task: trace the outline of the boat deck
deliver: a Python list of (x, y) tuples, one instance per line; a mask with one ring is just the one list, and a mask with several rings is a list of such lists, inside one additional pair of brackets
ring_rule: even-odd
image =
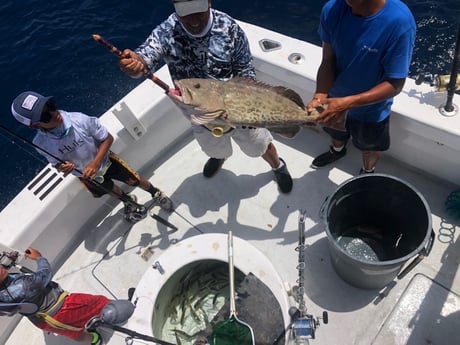
[[(177, 241), (204, 233), (226, 233), (231, 229), (234, 235), (251, 243), (268, 257), (287, 286), (296, 284), (299, 209), (306, 209), (308, 217), (306, 223), (305, 280), (306, 304), (309, 314), (320, 316), (325, 309), (329, 315), (329, 324), (318, 327), (315, 340), (310, 340), (310, 344), (376, 345), (385, 344), (452, 344), (460, 339), (460, 277), (458, 273), (460, 258), (460, 243), (456, 226), (446, 220), (444, 204), (447, 196), (458, 187), (415, 171), (384, 155), (377, 168), (378, 172), (396, 176), (408, 182), (422, 193), (431, 208), (433, 229), (436, 234), (435, 242), (431, 253), (405, 277), (384, 291), (359, 289), (349, 285), (337, 275), (331, 264), (324, 222), (320, 219), (319, 212), (326, 197), (332, 194), (341, 183), (357, 174), (361, 166), (360, 153), (350, 145), (347, 156), (331, 166), (316, 170), (309, 168), (313, 158), (328, 147), (328, 138), (315, 129), (304, 129), (295, 139), (287, 140), (277, 137), (275, 143), (280, 156), (285, 159), (294, 181), (293, 191), (286, 195), (280, 194), (268, 165), (264, 160), (246, 157), (235, 144), (233, 156), (225, 162), (221, 171), (211, 179), (204, 178), (201, 172), (207, 158), (190, 135), (141, 173), (170, 195), (176, 206), (175, 212), (169, 215), (155, 207), (152, 210), (179, 228), (175, 233), (149, 216), (132, 226), (121, 218), (122, 205), (118, 205), (98, 224), (86, 230), (85, 237), (55, 274), (54, 279), (69, 291), (103, 294), (111, 298), (126, 299), (129, 287), (135, 287), (146, 270), (151, 270), (154, 260)], [(69, 345), (78, 343), (50, 334), (45, 334), (23, 319), (5, 345)], [(124, 344), (124, 335), (115, 332), (110, 339), (110, 344)], [(140, 203), (146, 202), (148, 194), (137, 188), (134, 192)], [(144, 248), (149, 246), (154, 250), (148, 262), (141, 257)], [(134, 340), (135, 345), (148, 342)], [(294, 299), (290, 297), (291, 304), (295, 305)]]

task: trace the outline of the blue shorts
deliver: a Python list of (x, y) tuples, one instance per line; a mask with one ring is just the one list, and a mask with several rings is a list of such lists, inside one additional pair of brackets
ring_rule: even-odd
[(389, 149), (390, 145), (390, 115), (387, 118), (380, 122), (365, 122), (348, 117), (347, 117), (345, 126), (347, 131), (339, 131), (331, 128), (325, 127), (322, 129), (334, 139), (340, 141), (347, 142), (351, 137), (353, 145), (361, 151), (385, 151)]

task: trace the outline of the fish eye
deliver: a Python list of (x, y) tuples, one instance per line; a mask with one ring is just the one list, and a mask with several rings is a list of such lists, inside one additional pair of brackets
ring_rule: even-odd
[(200, 87), (200, 83), (196, 83), (195, 85), (194, 83), (194, 88), (197, 89), (201, 88)]

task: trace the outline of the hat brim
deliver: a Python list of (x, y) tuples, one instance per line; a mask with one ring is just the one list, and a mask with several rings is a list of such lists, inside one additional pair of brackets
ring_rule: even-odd
[(181, 17), (183, 17), (191, 14), (205, 12), (209, 9), (208, 0), (190, 0), (192, 1), (188, 1), (174, 2), (174, 5), (176, 13)]

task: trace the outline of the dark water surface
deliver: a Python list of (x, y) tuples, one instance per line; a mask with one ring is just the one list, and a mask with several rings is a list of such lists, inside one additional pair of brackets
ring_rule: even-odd
[[(85, 0), (81, 1), (64, 0), (56, 1), (22, 0), (2, 0), (0, 4), (0, 62), (3, 85), (0, 94), (0, 123), (22, 136), (32, 140), (34, 132), (15, 122), (10, 113), (10, 105), (15, 96), (24, 90), (33, 90), (46, 95), (54, 95), (60, 108), (71, 111), (79, 111), (92, 115), (99, 116), (140, 82), (129, 78), (119, 71), (115, 57), (111, 56), (92, 40), (91, 34), (98, 33), (110, 40), (120, 49), (137, 47), (145, 39), (152, 29), (170, 14), (172, 7), (170, 0), (130, 1)], [(418, 32), (410, 76), (414, 76), (420, 71), (443, 74), (449, 73), (452, 59), (457, 28), (460, 16), (460, 0), (406, 0), (416, 19)], [(299, 0), (213, 0), (213, 6), (228, 13), (235, 18), (313, 43), (320, 44), (317, 32), (320, 10), (325, 1)], [(1, 159), (0, 180), (0, 210), (10, 201), (46, 163), (33, 149), (17, 140), (11, 141), (9, 136), (0, 129), (0, 155)]]

